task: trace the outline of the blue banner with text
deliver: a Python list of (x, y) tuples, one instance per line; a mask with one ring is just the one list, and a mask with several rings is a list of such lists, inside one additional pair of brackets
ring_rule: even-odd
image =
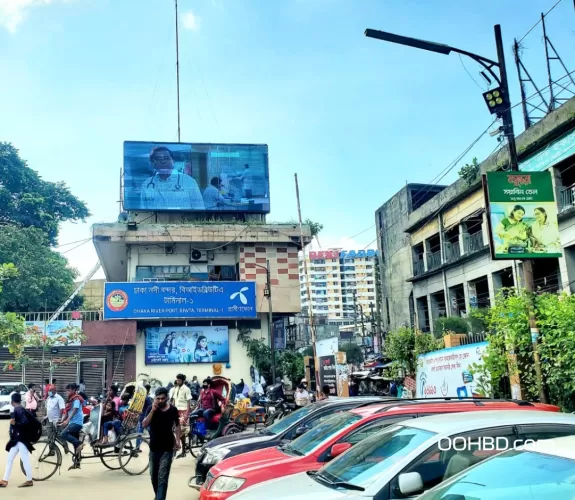
[(257, 318), (256, 301), (256, 289), (255, 282), (122, 282), (120, 283), (105, 283), (104, 302), (104, 320), (123, 319), (160, 319), (164, 318), (203, 319), (232, 319)]

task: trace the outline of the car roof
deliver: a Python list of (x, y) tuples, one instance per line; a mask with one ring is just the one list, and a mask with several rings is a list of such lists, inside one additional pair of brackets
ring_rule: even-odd
[(566, 436), (552, 439), (541, 440), (522, 447), (522, 449), (539, 453), (575, 460), (575, 436)]
[(462, 412), (436, 415), (410, 420), (407, 426), (433, 432), (439, 434), (445, 434), (449, 435), (476, 429), (507, 425), (536, 424), (540, 423), (557, 424), (568, 424), (575, 425), (575, 415), (536, 410), (530, 411), (496, 410), (490, 411)]

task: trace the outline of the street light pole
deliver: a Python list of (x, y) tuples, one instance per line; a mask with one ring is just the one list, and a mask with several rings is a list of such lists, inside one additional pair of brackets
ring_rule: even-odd
[(267, 267), (257, 264), (255, 266), (266, 270), (266, 287), (264, 291), (264, 295), (267, 296), (268, 302), (268, 337), (270, 345), (271, 355), (271, 371), (272, 381), (271, 385), (275, 384), (276, 376), (275, 342), (273, 328), (273, 319), (272, 302), (271, 287), (270, 264), (269, 258), (267, 261)]
[[(364, 31), (367, 37), (399, 44), (446, 55), (455, 52), (469, 57), (482, 65), (498, 84), (506, 101), (507, 105), (499, 114), (503, 123), (503, 133), (507, 139), (509, 156), (509, 170), (514, 171), (519, 171), (518, 164), (509, 90), (507, 76), (504, 51), (500, 25), (495, 25), (494, 30), (498, 61), (497, 62), (476, 54), (443, 44), (403, 36), (377, 30), (368, 29)], [(531, 302), (529, 310), (529, 319), (533, 349), (533, 358), (540, 398), (541, 403), (547, 403), (548, 399), (543, 382), (542, 372), (538, 350), (538, 344), (539, 332), (536, 321), (533, 304)], [(535, 292), (533, 273), (533, 265), (531, 260), (524, 260), (523, 265), (525, 280), (525, 289), (529, 292)], [(499, 76), (494, 72), (492, 68), (498, 68)]]

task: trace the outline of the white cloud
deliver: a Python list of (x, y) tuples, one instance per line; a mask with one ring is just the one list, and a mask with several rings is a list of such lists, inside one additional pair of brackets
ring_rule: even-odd
[(35, 8), (49, 5), (57, 3), (65, 3), (71, 0), (0, 0), (0, 26), (4, 28), (11, 33), (15, 33), (22, 22), (28, 17), (29, 11)]
[(191, 11), (186, 11), (182, 16), (182, 21), (184, 28), (189, 30), (196, 31), (199, 29), (199, 18)]

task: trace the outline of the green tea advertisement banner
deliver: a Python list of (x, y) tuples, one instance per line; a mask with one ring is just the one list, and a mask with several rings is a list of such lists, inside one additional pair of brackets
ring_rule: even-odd
[(551, 257), (562, 257), (557, 218), (557, 208), (551, 175), (549, 171), (544, 172), (492, 172), (487, 174), (487, 203), (489, 211), (492, 252), (495, 259), (525, 259)]

